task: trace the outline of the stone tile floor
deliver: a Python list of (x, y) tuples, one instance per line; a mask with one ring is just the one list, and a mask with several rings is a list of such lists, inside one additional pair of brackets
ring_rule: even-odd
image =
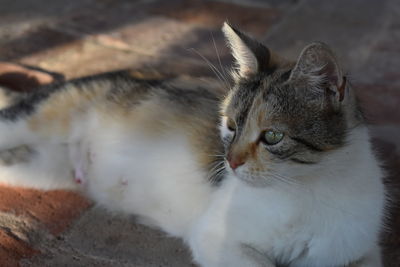
[[(294, 58), (305, 44), (315, 40), (324, 41), (335, 49), (359, 95), (371, 124), (374, 145), (388, 169), (388, 177), (385, 181), (392, 193), (394, 206), (389, 210), (388, 229), (382, 235), (386, 266), (400, 266), (400, 213), (398, 196), (400, 187), (400, 48), (400, 2), (395, 0), (353, 0), (349, 1), (287, 0), (226, 0), (222, 1), (182, 0), (87, 0), (77, 1), (55, 0), (51, 1), (39, 0), (0, 0), (0, 60), (33, 66), (61, 74), (68, 79), (124, 68), (136, 69), (155, 68), (165, 73), (180, 74), (189, 74), (197, 77), (214, 75), (202, 56), (217, 66), (228, 67), (231, 61), (220, 32), (222, 22), (227, 20), (262, 40), (271, 48), (290, 58)], [(74, 193), (59, 191), (48, 192), (0, 186), (0, 266), (190, 266), (190, 256), (179, 240), (167, 238), (160, 233), (135, 224), (132, 218), (112, 215), (93, 205), (87, 200)], [(21, 78), (17, 79), (8, 72), (0, 69), (0, 82), (8, 81), (16, 88), (21, 85)], [(33, 81), (45, 83), (47, 78), (42, 78)]]

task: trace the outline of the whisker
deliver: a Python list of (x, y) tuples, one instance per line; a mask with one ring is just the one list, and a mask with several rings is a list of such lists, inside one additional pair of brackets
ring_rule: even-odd
[(223, 68), (219, 53), (219, 51), (216, 45), (216, 43), (213, 35), (211, 31), (211, 37), (213, 42), (214, 48), (215, 49), (219, 64), (220, 67), (222, 72), (223, 72), (225, 79), (226, 82), (228, 76), (225, 71), (225, 68)]
[(274, 175), (276, 174), (272, 174), (268, 177), (271, 177), (278, 180), (290, 185), (297, 185), (295, 186), (299, 185), (299, 184), (291, 180), (284, 178), (280, 176)]
[(207, 175), (207, 179), (209, 179), (209, 180), (217, 176), (223, 171), (225, 170), (225, 166), (224, 165), (219, 167), (218, 168), (211, 172)]
[(222, 83), (223, 83), (227, 90), (228, 89), (229, 91), (229, 85), (227, 81), (220, 71), (216, 68), (214, 64), (212, 63), (206, 58), (198, 52), (199, 51), (194, 50), (207, 64), (213, 72), (221, 82)]
[(294, 184), (301, 185), (302, 185), (302, 183), (290, 177), (285, 176), (281, 174), (275, 172), (271, 172), (271, 174), (287, 181), (289, 181)]
[(258, 175), (256, 176), (267, 177), (272, 178), (276, 180), (284, 183), (290, 185), (298, 186), (302, 186), (303, 184), (294, 179), (274, 172), (268, 171), (262, 171), (258, 172), (254, 172), (252, 173)]
[[(215, 170), (220, 168), (222, 164), (225, 164), (224, 163), (222, 160), (221, 162), (215, 163), (214, 164), (209, 171), (209, 173), (211, 173), (215, 171)], [(222, 166), (224, 167), (224, 165)]]
[(223, 154), (205, 154), (208, 156), (217, 157), (221, 158), (225, 158), (225, 155)]
[(204, 60), (216, 76), (220, 81), (226, 88), (228, 91), (229, 89), (229, 85), (228, 83), (222, 75), (220, 71), (206, 58), (199, 52), (195, 49), (194, 48), (190, 48), (190, 50), (192, 50), (194, 52)]
[[(356, 216), (358, 215), (340, 206), (333, 204), (335, 203), (328, 200), (335, 194), (333, 190), (330, 194), (329, 194), (318, 192), (315, 193), (308, 187), (303, 183), (290, 177), (277, 173), (273, 171), (269, 170), (270, 171), (258, 172), (252, 172), (253, 175), (258, 175), (264, 177), (269, 177), (274, 179), (278, 181), (291, 186), (295, 186), (299, 189), (306, 190), (314, 199), (314, 201), (333, 209), (337, 210), (352, 216)], [(294, 191), (292, 193), (304, 194), (304, 190), (300, 192)]]

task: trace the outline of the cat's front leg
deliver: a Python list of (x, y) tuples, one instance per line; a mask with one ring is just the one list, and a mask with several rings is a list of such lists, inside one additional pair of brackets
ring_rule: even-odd
[(193, 257), (195, 262), (204, 267), (223, 267), (227, 266), (234, 267), (275, 267), (276, 265), (263, 253), (251, 246), (231, 239), (224, 232), (210, 231), (198, 228), (191, 236), (189, 242)]

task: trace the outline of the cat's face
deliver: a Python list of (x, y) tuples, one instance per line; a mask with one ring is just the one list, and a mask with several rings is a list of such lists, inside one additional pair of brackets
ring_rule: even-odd
[(323, 160), (325, 154), (332, 150), (344, 145), (348, 123), (348, 109), (355, 107), (348, 105), (349, 101), (343, 101), (346, 93), (346, 89), (340, 87), (345, 83), (332, 53), (326, 45), (316, 43), (304, 48), (296, 64), (281, 64), (273, 61), (267, 48), (225, 24), (224, 30), (238, 64), (234, 86), (225, 100), (222, 107), (221, 134), (226, 149), (227, 167), (243, 180), (257, 186), (266, 185), (276, 180), (291, 180), (284, 175), (286, 169), (306, 169), (302, 172), (307, 174), (307, 169)]

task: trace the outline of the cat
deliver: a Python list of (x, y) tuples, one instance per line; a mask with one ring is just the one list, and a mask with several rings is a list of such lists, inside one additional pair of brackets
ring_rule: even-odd
[(384, 215), (385, 191), (382, 181), (384, 173), (371, 148), (368, 131), (351, 85), (347, 82), (331, 49), (323, 43), (313, 43), (305, 47), (295, 62), (288, 61), (271, 52), (267, 47), (225, 22), (223, 30), (236, 63), (232, 72), (233, 86), (225, 95), (211, 86), (182, 77), (159, 79), (134, 78), (126, 72), (105, 74), (49, 86), (25, 95), (0, 111), (0, 157), (4, 159), (0, 172), (0, 181), (8, 184), (48, 190), (61, 188), (80, 191), (98, 203), (113, 211), (137, 215), (145, 224), (160, 228), (168, 234), (181, 238), (191, 249), (194, 262), (202, 266), (319, 266), (382, 266), (378, 239)]

